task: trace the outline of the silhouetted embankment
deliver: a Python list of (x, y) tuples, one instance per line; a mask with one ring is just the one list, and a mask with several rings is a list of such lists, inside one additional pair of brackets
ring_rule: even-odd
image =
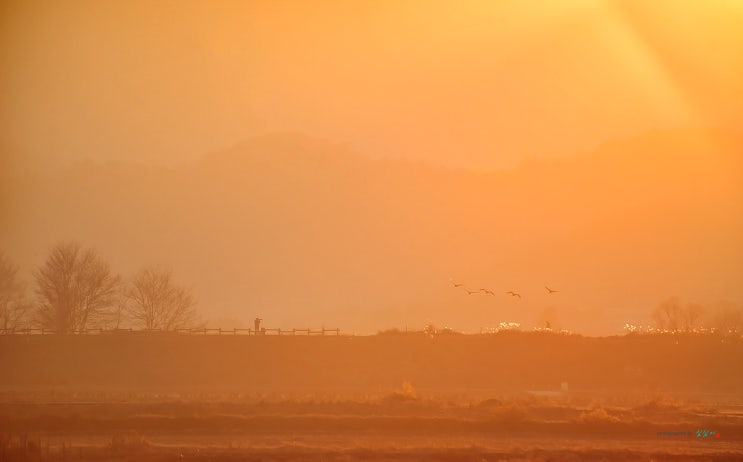
[(709, 335), (633, 335), (601, 338), (535, 333), (503, 333), (492, 335), (470, 335), (448, 334), (431, 337), (421, 334), (386, 334), (362, 337), (248, 336), (201, 336), (170, 334), (125, 334), (74, 336), (34, 336), (12, 335), (0, 337), (1, 387), (7, 391), (63, 389), (98, 390), (187, 390), (289, 393), (386, 393), (408, 380), (420, 392), (443, 393), (488, 393), (527, 390), (557, 390), (566, 381), (570, 391), (646, 391), (712, 393), (736, 393), (743, 389), (743, 372), (739, 363), (743, 353), (742, 339)]

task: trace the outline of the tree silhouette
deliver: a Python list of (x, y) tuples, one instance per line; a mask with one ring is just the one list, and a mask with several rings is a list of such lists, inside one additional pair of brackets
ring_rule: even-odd
[(678, 297), (672, 297), (660, 303), (653, 312), (653, 316), (657, 328), (673, 332), (687, 332), (692, 331), (696, 328), (704, 309), (701, 305), (695, 304), (688, 304), (684, 306)]
[(200, 321), (195, 306), (195, 302), (190, 292), (174, 283), (171, 271), (151, 267), (143, 269), (136, 273), (127, 287), (126, 294), (128, 301), (127, 311), (131, 320), (137, 325), (146, 329), (172, 330), (197, 327)]
[(740, 307), (731, 302), (720, 302), (715, 307), (715, 314), (713, 319), (714, 325), (722, 335), (736, 335), (742, 331), (743, 331), (743, 308)]
[(703, 306), (698, 304), (688, 304), (685, 311), (684, 322), (684, 330), (688, 332), (693, 330), (698, 326), (698, 322), (705, 310)]
[(677, 332), (680, 328), (682, 323), (682, 314), (683, 310), (680, 300), (676, 297), (672, 297), (665, 300), (658, 305), (653, 313), (653, 315), (657, 328), (673, 332)]
[(36, 320), (43, 327), (59, 333), (72, 333), (81, 332), (90, 327), (103, 327), (109, 320), (112, 308), (115, 304), (117, 288), (120, 282), (119, 277), (112, 273), (108, 264), (100, 257), (95, 249), (81, 249), (77, 242), (61, 243), (52, 248), (45, 263), (34, 272), (37, 297)]
[(3, 253), (0, 253), (0, 330), (4, 333), (11, 333), (18, 329), (26, 326), (30, 305), (26, 297), (26, 286), (18, 277), (18, 267), (11, 262)]

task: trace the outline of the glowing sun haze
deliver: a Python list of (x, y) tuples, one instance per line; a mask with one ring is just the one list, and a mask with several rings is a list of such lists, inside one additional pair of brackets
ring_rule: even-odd
[(738, 1), (630, 2), (594, 1), (544, 2), (499, 1), (437, 2), (378, 1), (238, 2), (4, 2), (2, 8), (1, 132), (4, 143), (21, 153), (56, 159), (129, 159), (162, 162), (190, 159), (264, 133), (294, 131), (349, 144), (369, 155), (415, 159), (431, 163), (482, 169), (514, 165), (526, 157), (574, 154), (590, 149), (607, 140), (639, 134), (647, 130), (697, 124), (740, 128), (743, 108), (743, 64), (737, 53), (743, 46), (743, 9)]

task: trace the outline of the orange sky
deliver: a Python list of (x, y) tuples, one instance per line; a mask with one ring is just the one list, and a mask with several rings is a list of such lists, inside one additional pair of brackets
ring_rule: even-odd
[(129, 159), (162, 162), (194, 158), (262, 133), (295, 131), (351, 145), (370, 155), (421, 159), (430, 163), (482, 168), (510, 166), (529, 156), (563, 155), (588, 150), (607, 140), (635, 135), (650, 129), (702, 124), (740, 129), (743, 115), (743, 62), (738, 55), (743, 46), (743, 5), (737, 1), (625, 1), (526, 2), (507, 0), (458, 2), (346, 1), (304, 2), (102, 2), (8, 1), (1, 7), (0, 135), (5, 153), (30, 155), (43, 159)]
[[(0, 155), (34, 165), (53, 165), (86, 158), (95, 160), (46, 177), (0, 166), (0, 223), (0, 246), (29, 276), (53, 244), (70, 239), (98, 249), (125, 278), (142, 265), (165, 265), (194, 290), (206, 318), (231, 318), (247, 323), (257, 314), (287, 326), (323, 321), (366, 332), (430, 321), (469, 331), (515, 318), (532, 324), (547, 309), (558, 310), (565, 326), (591, 333), (616, 333), (627, 319), (646, 321), (653, 306), (674, 294), (693, 303), (741, 302), (739, 284), (743, 258), (742, 152), (743, 114), (743, 3), (736, 1), (622, 1), (525, 2), (516, 0), (459, 2), (351, 1), (272, 2), (22, 1), (0, 3)], [(536, 295), (515, 306), (512, 300), (476, 299), (451, 290), (451, 277), (504, 290), (526, 286)], [(173, 168), (107, 165), (108, 160), (182, 164)], [(545, 283), (561, 288), (560, 306), (543, 291)], [(427, 167), (466, 167), (476, 172)]]

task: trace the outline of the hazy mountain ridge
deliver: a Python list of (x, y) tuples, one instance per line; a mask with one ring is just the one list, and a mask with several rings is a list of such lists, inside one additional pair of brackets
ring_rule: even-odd
[[(3, 246), (27, 270), (41, 262), (49, 245), (70, 238), (98, 248), (125, 275), (148, 263), (171, 265), (185, 282), (192, 284), (206, 317), (232, 316), (247, 319), (258, 314), (283, 327), (326, 324), (351, 329), (375, 329), (430, 321), (470, 330), (510, 318), (531, 324), (538, 313), (551, 305), (560, 313), (566, 327), (574, 328), (570, 313), (608, 306), (639, 309), (627, 318), (645, 318), (649, 305), (673, 294), (705, 301), (735, 297), (735, 274), (743, 273), (743, 245), (736, 237), (743, 234), (743, 137), (731, 133), (703, 130), (673, 130), (607, 144), (593, 152), (573, 157), (529, 162), (511, 170), (482, 173), (448, 170), (396, 160), (367, 158), (343, 146), (296, 135), (269, 135), (189, 164), (170, 167), (80, 163), (56, 175), (19, 177), (12, 185), (9, 226), (3, 231)], [(500, 293), (514, 288), (525, 292), (520, 306), (505, 297), (474, 299), (451, 287), (449, 276), (471, 284), (476, 289), (485, 284)], [(561, 298), (546, 298), (542, 288), (547, 282), (565, 290)], [(651, 288), (642, 280), (643, 271), (656, 271), (660, 282)], [(609, 312), (590, 320), (617, 324)], [(657, 230), (669, 230), (664, 239), (657, 239)]]

